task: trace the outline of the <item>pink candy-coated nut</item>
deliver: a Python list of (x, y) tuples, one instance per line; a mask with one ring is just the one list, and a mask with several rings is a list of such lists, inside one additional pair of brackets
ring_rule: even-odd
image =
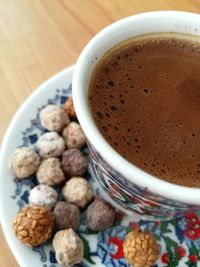
[(67, 177), (80, 176), (84, 175), (87, 169), (87, 163), (80, 150), (78, 149), (69, 149), (65, 151), (62, 156), (62, 162), (61, 162), (63, 170)]
[(55, 225), (58, 230), (67, 229), (71, 228), (75, 231), (78, 227), (80, 222), (80, 213), (79, 209), (76, 205), (69, 203), (65, 201), (58, 201), (56, 205), (53, 212), (55, 217)]
[(99, 198), (96, 198), (88, 207), (86, 213), (86, 219), (88, 227), (92, 230), (97, 231), (102, 231), (112, 226), (115, 220), (115, 211), (113, 207), (109, 204), (103, 200)]

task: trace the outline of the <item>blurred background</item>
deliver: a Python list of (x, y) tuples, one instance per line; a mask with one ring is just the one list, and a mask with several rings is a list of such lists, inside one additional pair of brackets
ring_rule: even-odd
[[(76, 62), (78, 56), (85, 45), (89, 40), (92, 37), (105, 26), (121, 18), (146, 11), (159, 10), (179, 10), (200, 13), (200, 0), (32, 0), (0, 0), (0, 91), (1, 95), (0, 100), (0, 143), (9, 123), (16, 111), (28, 96), (44, 81), (59, 71)], [(19, 267), (6, 244), (2, 231), (0, 230), (1, 247), (0, 250), (0, 267)]]

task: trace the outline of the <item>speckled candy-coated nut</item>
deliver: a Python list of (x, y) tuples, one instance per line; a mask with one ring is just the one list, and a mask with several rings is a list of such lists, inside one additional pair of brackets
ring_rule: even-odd
[(65, 177), (63, 172), (61, 168), (61, 164), (59, 159), (57, 158), (49, 158), (42, 161), (37, 171), (36, 176), (39, 183), (44, 184), (51, 186), (53, 186), (59, 184), (65, 180)]
[(45, 207), (49, 209), (52, 209), (56, 204), (58, 197), (58, 195), (55, 189), (46, 185), (41, 184), (36, 186), (30, 191), (29, 199), (29, 203), (32, 204), (40, 205)]
[(71, 229), (75, 230), (78, 228), (80, 221), (80, 213), (79, 209), (76, 205), (69, 203), (65, 201), (58, 201), (56, 205), (53, 212), (55, 217), (55, 227), (59, 230), (73, 228)]
[(70, 122), (68, 115), (61, 107), (54, 105), (47, 105), (46, 107), (42, 109), (39, 116), (40, 116), (41, 124), (42, 126), (50, 131), (61, 132), (66, 125)]
[(43, 159), (53, 157), (60, 157), (64, 151), (65, 149), (65, 144), (64, 140), (58, 133), (54, 132), (48, 132), (44, 134), (37, 140), (36, 147), (39, 153), (39, 154)]
[(85, 135), (84, 134), (82, 130), (80, 125), (79, 124), (75, 122), (71, 122), (65, 127), (62, 133), (63, 137), (68, 148), (76, 148), (80, 149), (81, 148), (85, 145), (86, 141)]
[(13, 221), (13, 230), (17, 238), (21, 241), (26, 245), (31, 246), (36, 246), (46, 241), (51, 237), (53, 229), (54, 223), (54, 216), (52, 212), (46, 208), (42, 206), (35, 205), (33, 206), (27, 206), (23, 208), (22, 209), (16, 216)]
[(64, 197), (67, 201), (76, 205), (79, 207), (83, 208), (92, 200), (93, 194), (91, 186), (87, 180), (81, 177), (74, 177), (67, 181), (62, 191)]
[(128, 264), (133, 265), (136, 267), (150, 267), (155, 263), (159, 256), (159, 247), (155, 239), (152, 234), (139, 231), (131, 231), (127, 235), (123, 244), (123, 249), (125, 258)]
[(76, 117), (75, 108), (74, 110), (73, 100), (71, 96), (70, 95), (64, 105), (64, 109), (67, 113), (71, 119), (75, 119)]
[(18, 178), (22, 179), (30, 176), (36, 172), (38, 167), (40, 163), (40, 161), (39, 157), (31, 148), (27, 147), (21, 147), (17, 149), (11, 154), (9, 161), (9, 167), (10, 169), (17, 177)]
[(84, 175), (87, 169), (87, 163), (84, 157), (79, 149), (69, 149), (65, 151), (62, 156), (62, 161), (61, 163), (63, 170), (67, 177), (80, 176)]
[(75, 264), (79, 263), (83, 260), (84, 252), (84, 246), (82, 241), (78, 235), (71, 229), (66, 229), (68, 230), (62, 230), (56, 233), (53, 239), (53, 246), (55, 250), (56, 258), (58, 264), (65, 265), (63, 266), (69, 267)]
[(86, 221), (88, 226), (91, 230), (98, 231), (102, 231), (112, 226), (115, 220), (115, 211), (113, 207), (102, 199), (98, 198), (96, 198), (88, 207), (86, 213)]

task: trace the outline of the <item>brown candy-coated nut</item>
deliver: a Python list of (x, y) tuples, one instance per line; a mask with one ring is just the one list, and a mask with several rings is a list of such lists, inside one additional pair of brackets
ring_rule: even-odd
[(56, 258), (59, 264), (69, 267), (75, 264), (79, 263), (83, 260), (84, 252), (84, 246), (82, 241), (78, 235), (71, 229), (65, 229), (67, 230), (62, 230), (56, 233), (56, 234), (53, 239), (53, 246), (55, 250)]
[(112, 226), (114, 222), (115, 218), (115, 211), (113, 207), (109, 204), (103, 200), (99, 198), (96, 198), (88, 207), (86, 213), (86, 219), (88, 227), (92, 230), (97, 231), (102, 231)]
[(73, 100), (71, 96), (70, 95), (64, 105), (64, 109), (67, 113), (68, 115), (71, 119), (75, 119), (76, 117), (75, 108), (74, 110)]
[(78, 149), (69, 149), (65, 151), (62, 156), (62, 166), (63, 170), (67, 177), (80, 176), (84, 175), (87, 169), (87, 163), (80, 150)]
[(133, 265), (136, 267), (150, 267), (155, 263), (159, 256), (159, 248), (157, 243), (155, 239), (150, 233), (146, 233), (139, 231), (132, 231), (130, 232), (129, 232), (123, 244), (123, 249), (125, 258), (128, 264)]
[(62, 133), (63, 137), (68, 148), (76, 148), (80, 149), (81, 148), (85, 145), (86, 141), (85, 135), (84, 134), (82, 130), (80, 125), (76, 122), (71, 122), (65, 127)]
[(67, 229), (71, 228), (75, 231), (78, 227), (80, 222), (80, 212), (78, 207), (77, 206), (67, 202), (63, 201), (59, 201), (56, 205), (53, 212), (55, 217), (55, 227), (59, 230)]
[(32, 205), (34, 206), (27, 206), (23, 208), (22, 209), (16, 216), (13, 221), (13, 230), (17, 238), (26, 245), (31, 246), (36, 246), (46, 241), (51, 237), (53, 229), (54, 223), (54, 216), (52, 212), (46, 208), (42, 206), (36, 205)]
[(81, 177), (74, 177), (67, 181), (62, 191), (64, 197), (67, 201), (76, 205), (79, 207), (83, 208), (92, 200), (93, 194), (91, 186), (87, 180)]

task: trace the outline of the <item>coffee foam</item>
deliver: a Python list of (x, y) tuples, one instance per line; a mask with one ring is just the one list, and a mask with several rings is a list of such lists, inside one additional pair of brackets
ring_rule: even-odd
[(200, 187), (200, 72), (200, 45), (194, 37), (192, 41), (190, 36), (175, 34), (155, 34), (126, 42), (110, 51), (100, 60), (96, 67), (91, 80), (89, 90), (89, 102), (95, 121), (101, 132), (108, 142), (125, 158), (137, 166), (154, 175), (170, 182), (192, 187)]

